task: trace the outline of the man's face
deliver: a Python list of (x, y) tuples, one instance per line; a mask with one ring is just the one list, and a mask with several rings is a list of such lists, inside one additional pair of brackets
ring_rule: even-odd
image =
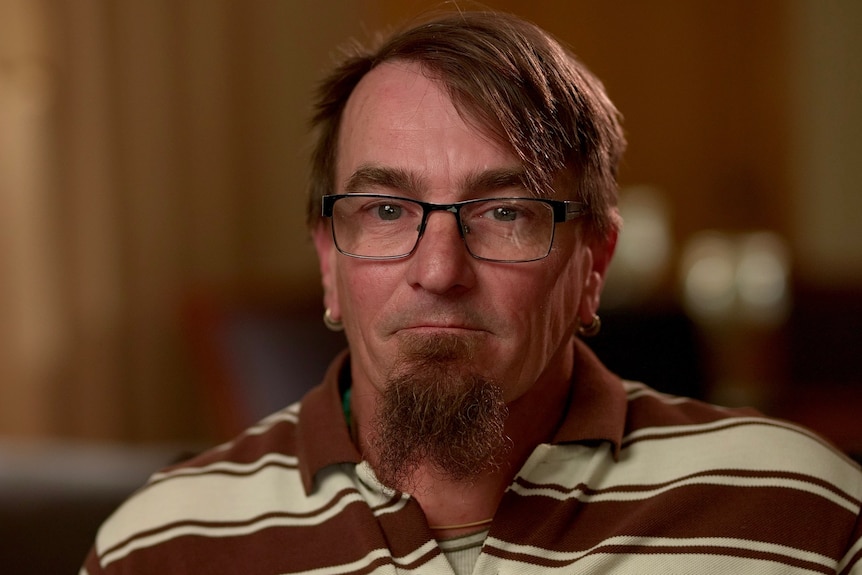
[[(419, 340), (451, 335), (471, 342), (472, 358), (464, 368), (498, 383), (507, 404), (518, 399), (538, 381), (568, 376), (572, 365), (568, 343), (580, 320), (588, 323), (597, 306), (606, 253), (594, 260), (594, 250), (581, 241), (577, 222), (558, 223), (553, 248), (547, 258), (529, 263), (499, 263), (477, 260), (468, 253), (452, 214), (440, 211), (429, 214), (426, 229), (414, 253), (406, 258), (386, 261), (356, 259), (337, 253), (326, 221), (314, 233), (322, 270), (326, 305), (336, 319), (342, 318), (350, 347), (354, 392), (380, 392), (395, 368), (403, 369), (404, 349)], [(345, 108), (340, 130), (336, 176), (336, 193), (359, 192), (404, 196), (435, 203), (450, 203), (477, 197), (532, 195), (515, 184), (478, 191), (467, 184), (484, 174), (502, 170), (521, 170), (521, 164), (511, 150), (459, 115), (442, 84), (427, 77), (416, 63), (394, 62), (375, 67), (358, 85)], [(398, 189), (398, 185), (355, 176), (370, 170), (408, 175), (411, 189)]]

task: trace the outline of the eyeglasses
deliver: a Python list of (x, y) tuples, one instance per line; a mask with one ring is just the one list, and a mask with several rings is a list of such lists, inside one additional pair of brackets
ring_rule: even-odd
[(336, 247), (341, 253), (351, 257), (381, 260), (403, 258), (413, 253), (425, 229), (428, 216), (432, 211), (447, 211), (454, 215), (461, 236), (469, 253), (476, 259), (507, 263), (526, 262), (542, 259), (549, 254), (553, 242), (556, 223), (572, 220), (585, 213), (584, 205), (580, 202), (534, 198), (493, 198), (468, 200), (449, 204), (434, 204), (406, 198), (385, 195), (356, 193), (352, 194), (327, 195), (322, 198), (322, 216), (331, 218), (332, 232)]

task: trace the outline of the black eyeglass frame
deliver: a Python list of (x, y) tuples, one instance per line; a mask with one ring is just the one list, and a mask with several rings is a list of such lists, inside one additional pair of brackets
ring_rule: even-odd
[[(506, 197), (497, 197), (470, 199), (448, 204), (436, 204), (409, 198), (383, 194), (363, 193), (352, 193), (350, 194), (331, 194), (322, 196), (321, 213), (322, 217), (330, 218), (333, 241), (338, 251), (346, 256), (360, 259), (379, 260), (394, 260), (409, 257), (416, 249), (424, 233), (429, 213), (436, 211), (445, 211), (454, 214), (460, 236), (469, 254), (475, 259), (499, 263), (524, 263), (541, 260), (549, 255), (555, 236), (556, 224), (576, 219), (586, 213), (586, 204), (571, 200), (560, 200), (544, 198)], [(524, 260), (504, 260), (482, 257), (473, 253), (464, 235), (464, 226), (461, 220), (461, 208), (472, 204), (495, 200), (505, 201), (510, 200), (541, 202), (551, 207), (553, 215), (553, 225), (547, 251), (541, 256)], [(409, 202), (420, 206), (423, 211), (415, 242), (410, 250), (403, 254), (388, 256), (371, 256), (352, 254), (343, 250), (338, 244), (333, 216), (334, 205), (338, 200), (347, 197), (378, 198)]]

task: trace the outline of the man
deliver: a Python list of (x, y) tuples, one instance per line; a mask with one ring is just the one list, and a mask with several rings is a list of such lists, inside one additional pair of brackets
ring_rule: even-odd
[(624, 145), (617, 113), (598, 81), (544, 32), (514, 17), (485, 12), (442, 15), (394, 35), (374, 51), (351, 56), (321, 85), (308, 221), (321, 264), (327, 325), (345, 330), (350, 350), (334, 361), (323, 383), (297, 404), (275, 414), (230, 443), (156, 475), (103, 526), (82, 573), (630, 573), (862, 573), (862, 476), (857, 465), (806, 431), (744, 411), (732, 411), (658, 393), (610, 374), (577, 338), (597, 331), (599, 297), (618, 231), (615, 173)]

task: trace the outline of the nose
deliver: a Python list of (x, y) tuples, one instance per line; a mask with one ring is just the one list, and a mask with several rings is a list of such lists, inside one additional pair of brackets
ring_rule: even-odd
[(439, 211), (428, 214), (424, 232), (414, 252), (409, 259), (409, 269), (407, 279), (410, 284), (436, 294), (442, 294), (455, 290), (472, 288), (475, 281), (474, 266), (477, 261), (469, 253), (458, 229), (457, 223), (453, 213)]

